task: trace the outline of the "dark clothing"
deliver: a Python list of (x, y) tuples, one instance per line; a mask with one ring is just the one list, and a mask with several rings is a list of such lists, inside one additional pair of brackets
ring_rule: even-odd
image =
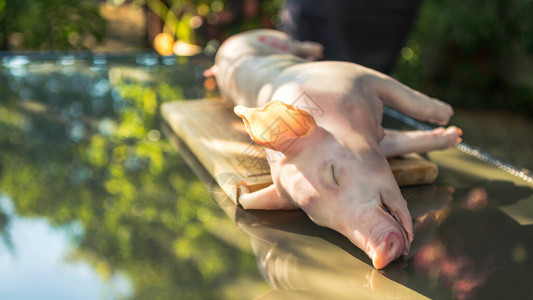
[(418, 0), (286, 0), (286, 5), (281, 13), (282, 25), (281, 29), (297, 40), (319, 42), (325, 46), (325, 60), (338, 60), (354, 62), (385, 73), (390, 73), (395, 64), (398, 55), (404, 45), (417, 13), (420, 1)]

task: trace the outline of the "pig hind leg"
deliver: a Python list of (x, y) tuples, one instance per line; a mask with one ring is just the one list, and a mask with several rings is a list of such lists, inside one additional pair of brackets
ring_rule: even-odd
[(376, 80), (374, 81), (376, 90), (379, 97), (385, 105), (389, 106), (417, 119), (422, 121), (426, 121), (441, 125), (446, 125), (454, 112), (450, 105), (436, 99), (429, 97), (402, 84), (394, 79), (384, 75), (376, 76)]
[(316, 60), (323, 57), (324, 48), (320, 43), (308, 41), (300, 41), (292, 39), (291, 37), (282, 32), (267, 30), (257, 30), (258, 35), (257, 38), (261, 47), (259, 47), (257, 52), (263, 55), (274, 54), (290, 54), (311, 60)]
[(451, 126), (447, 128), (440, 127), (429, 131), (399, 131), (386, 129), (384, 138), (380, 142), (380, 147), (384, 154), (388, 157), (410, 153), (421, 153), (439, 149), (443, 149), (455, 146), (457, 144), (461, 141), (462, 130), (454, 126)]

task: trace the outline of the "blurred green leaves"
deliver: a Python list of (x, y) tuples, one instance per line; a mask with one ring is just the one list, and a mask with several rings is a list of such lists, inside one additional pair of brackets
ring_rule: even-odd
[(453, 1), (425, 0), (422, 5), (417, 25), (406, 47), (403, 51), (396, 73), (397, 78), (412, 87), (459, 107), (486, 109), (503, 109), (529, 113), (533, 112), (533, 42), (533, 22), (529, 15), (533, 8), (533, 1), (529, 0), (508, 1), (500, 0), (481, 1), (477, 0)]

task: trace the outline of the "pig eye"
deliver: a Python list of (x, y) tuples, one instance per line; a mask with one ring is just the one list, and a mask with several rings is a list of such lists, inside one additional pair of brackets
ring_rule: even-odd
[(336, 177), (334, 165), (331, 165), (332, 176), (334, 181), (336, 185), (340, 187), (340, 185)]

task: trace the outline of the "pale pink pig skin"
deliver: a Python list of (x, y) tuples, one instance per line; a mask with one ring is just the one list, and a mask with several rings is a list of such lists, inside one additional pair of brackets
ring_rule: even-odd
[(222, 96), (237, 105), (236, 111), (244, 111), (242, 105), (249, 107), (260, 107), (271, 101), (277, 100), (307, 111), (317, 123), (306, 135), (292, 137), (284, 148), (266, 146), (273, 182), (271, 186), (256, 192), (243, 194), (238, 201), (246, 209), (289, 209), (302, 208), (316, 224), (334, 229), (344, 235), (354, 244), (367, 253), (376, 268), (383, 268), (400, 256), (408, 253), (413, 237), (413, 227), (408, 208), (385, 157), (412, 152), (421, 152), (453, 146), (460, 140), (461, 130), (455, 127), (423, 132), (405, 132), (384, 130), (381, 124), (384, 104), (390, 106), (418, 119), (443, 125), (447, 124), (454, 111), (449, 105), (412, 90), (386, 75), (353, 63), (309, 60), (320, 58), (322, 47), (314, 43), (294, 41), (283, 33), (271, 30), (255, 30), (236, 35), (224, 42), (217, 53), (214, 67), (207, 71), (207, 75), (214, 74)]

